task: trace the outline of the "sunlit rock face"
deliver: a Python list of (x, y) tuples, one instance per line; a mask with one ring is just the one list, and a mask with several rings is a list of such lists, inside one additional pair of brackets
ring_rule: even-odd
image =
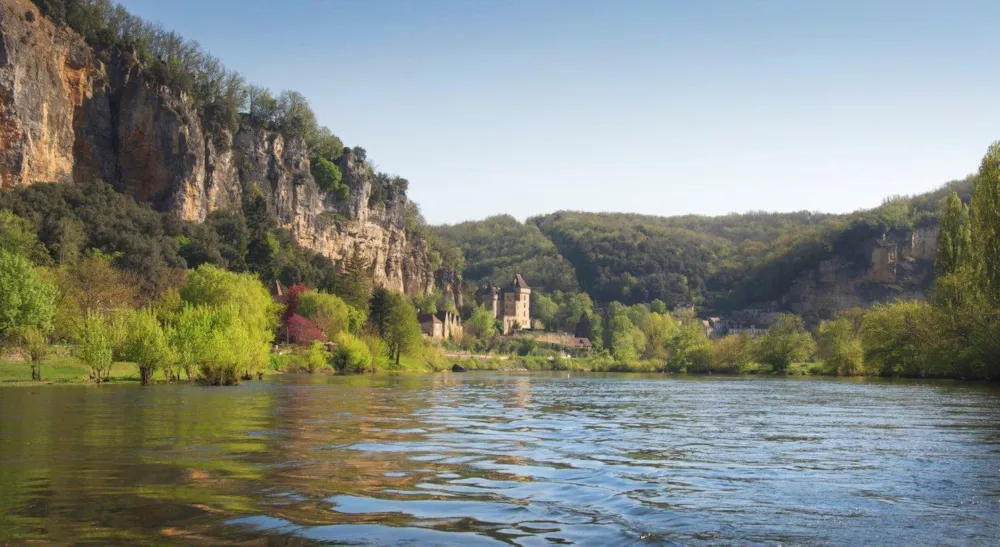
[(371, 200), (373, 174), (347, 150), (339, 163), (351, 195), (341, 202), (320, 192), (311, 175), (307, 149), (301, 139), (287, 139), (275, 132), (241, 126), (235, 133), (210, 129), (188, 97), (154, 83), (125, 53), (101, 60), (78, 35), (43, 18), (29, 0), (3, 0), (0, 17), (0, 187), (6, 189), (34, 183), (104, 180), (123, 192), (190, 221), (202, 222), (211, 211), (238, 207), (247, 188), (260, 186), (279, 222), (303, 246), (337, 261), (356, 254), (371, 264), (375, 285), (419, 295), (432, 289), (434, 281), (424, 240), (409, 241), (404, 229), (405, 191), (390, 189), (379, 203)]

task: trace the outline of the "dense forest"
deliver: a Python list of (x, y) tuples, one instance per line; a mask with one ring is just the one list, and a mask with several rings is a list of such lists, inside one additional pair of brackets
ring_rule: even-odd
[(944, 184), (939, 190), (915, 196), (889, 198), (879, 207), (841, 216), (811, 212), (779, 213), (755, 212), (714, 217), (694, 216), (664, 217), (618, 213), (593, 213), (562, 211), (529, 219), (523, 224), (508, 216), (433, 228), (436, 235), (464, 251), (466, 279), (475, 282), (505, 279), (518, 270), (543, 290), (569, 292), (580, 289), (598, 303), (620, 301), (629, 304), (662, 300), (670, 307), (693, 305), (721, 312), (753, 304), (778, 300), (797, 276), (836, 255), (865, 268), (871, 256), (858, 251), (888, 232), (911, 229), (935, 223), (946, 196), (955, 191), (964, 202), (970, 199), (974, 176)]

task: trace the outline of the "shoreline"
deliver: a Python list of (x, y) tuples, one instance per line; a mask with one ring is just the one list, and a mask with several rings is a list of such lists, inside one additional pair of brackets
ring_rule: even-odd
[[(736, 378), (799, 379), (816, 378), (835, 379), (924, 380), (942, 381), (946, 380), (968, 384), (994, 384), (996, 380), (980, 379), (968, 379), (949, 377), (919, 377), (864, 375), (838, 375), (810, 371), (808, 366), (818, 363), (802, 363), (783, 373), (778, 373), (762, 368), (740, 372), (650, 370), (647, 366), (617, 365), (606, 371), (584, 367), (539, 367), (527, 361), (517, 361), (509, 356), (501, 367), (484, 366), (480, 363), (458, 361), (454, 363), (464, 367), (465, 371), (455, 372), (449, 367), (434, 370), (407, 367), (395, 370), (383, 370), (366, 374), (339, 374), (331, 370), (324, 370), (316, 372), (267, 370), (262, 379), (247, 380), (241, 383), (252, 383), (279, 376), (289, 375), (306, 377), (311, 376), (389, 376), (405, 374), (455, 374), (496, 373), (516, 375), (529, 375), (538, 373), (611, 374), (641, 374), (651, 376), (676, 377), (697, 377), (716, 376)], [(117, 362), (110, 381), (99, 384), (91, 382), (83, 366), (76, 363), (66, 363), (67, 359), (60, 359), (55, 362), (42, 364), (42, 380), (30, 380), (30, 365), (25, 362), (0, 360), (0, 387), (77, 386), (140, 384), (138, 371), (133, 363)], [(150, 385), (186, 384), (199, 385), (197, 381), (186, 380), (168, 381), (159, 370)], [(513, 360), (520, 366), (510, 366)]]

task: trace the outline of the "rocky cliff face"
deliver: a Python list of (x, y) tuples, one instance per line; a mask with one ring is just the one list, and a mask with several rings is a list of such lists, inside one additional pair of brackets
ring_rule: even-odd
[(340, 164), (351, 195), (341, 203), (320, 192), (311, 175), (306, 147), (300, 139), (286, 140), (281, 134), (244, 127), (235, 132), (208, 129), (189, 99), (152, 82), (126, 55), (115, 55), (103, 62), (79, 36), (44, 19), (29, 0), (3, 0), (0, 12), (0, 187), (5, 189), (41, 181), (66, 182), (101, 179), (132, 196), (191, 221), (202, 222), (212, 210), (238, 207), (243, 193), (253, 185), (262, 188), (279, 222), (301, 245), (337, 261), (356, 253), (373, 265), (375, 284), (414, 295), (431, 290), (434, 282), (424, 241), (408, 241), (404, 228), (405, 193), (391, 190), (381, 202), (371, 200), (373, 177), (364, 164), (347, 152)]
[(892, 232), (871, 238), (862, 248), (856, 250), (856, 256), (871, 257), (868, 262), (837, 255), (820, 263), (820, 267), (801, 273), (780, 303), (782, 307), (812, 320), (831, 317), (837, 311), (853, 307), (868, 307), (876, 303), (905, 299), (923, 299), (933, 282), (933, 271), (939, 227), (935, 225), (915, 229)]

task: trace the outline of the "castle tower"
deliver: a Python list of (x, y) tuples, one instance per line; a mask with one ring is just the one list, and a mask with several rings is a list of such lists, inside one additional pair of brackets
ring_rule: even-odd
[(483, 306), (496, 318), (501, 318), (501, 311), (499, 303), (499, 289), (488, 282), (480, 287), (476, 293), (476, 299), (477, 305)]
[(509, 334), (517, 326), (521, 329), (527, 329), (531, 327), (530, 310), (530, 294), (531, 290), (521, 275), (517, 274), (503, 293), (503, 300), (502, 321), (504, 334)]

